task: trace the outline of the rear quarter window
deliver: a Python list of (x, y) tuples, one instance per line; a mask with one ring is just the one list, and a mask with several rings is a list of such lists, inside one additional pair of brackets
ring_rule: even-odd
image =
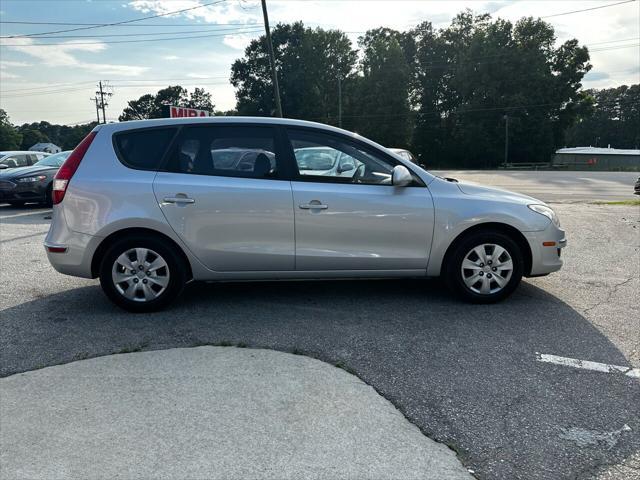
[(114, 146), (118, 157), (121, 162), (127, 166), (135, 169), (148, 170), (158, 170), (166, 151), (176, 132), (177, 128), (171, 127), (169, 128), (156, 128), (136, 130), (122, 132), (114, 134)]

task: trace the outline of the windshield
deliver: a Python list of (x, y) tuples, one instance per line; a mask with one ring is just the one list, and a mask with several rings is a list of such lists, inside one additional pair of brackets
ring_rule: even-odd
[(66, 152), (61, 152), (47, 157), (37, 162), (34, 166), (47, 166), (60, 167), (67, 158), (71, 153), (71, 151), (64, 151)]

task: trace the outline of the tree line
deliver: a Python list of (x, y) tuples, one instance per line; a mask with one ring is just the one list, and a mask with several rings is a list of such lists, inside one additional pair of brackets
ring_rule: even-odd
[[(383, 28), (372, 29), (360, 36), (355, 47), (346, 34), (338, 30), (306, 27), (303, 23), (278, 24), (272, 32), (284, 117), (319, 121), (357, 132), (386, 146), (409, 148), (431, 166), (490, 168), (503, 163), (507, 121), (510, 162), (548, 161), (554, 150), (563, 146), (610, 145), (617, 148), (638, 148), (640, 131), (640, 85), (600, 90), (583, 90), (581, 82), (591, 67), (588, 49), (573, 38), (556, 47), (554, 28), (543, 20), (527, 17), (515, 23), (465, 11), (456, 16), (448, 27), (437, 29), (428, 21), (406, 31)], [(120, 116), (119, 121), (163, 117), (166, 104), (204, 109), (219, 115), (244, 115), (273, 116), (275, 111), (270, 65), (265, 35), (251, 41), (241, 57), (232, 64), (230, 81), (236, 90), (236, 108), (227, 112), (216, 111), (211, 94), (198, 87), (191, 93), (181, 86), (172, 86), (130, 101)], [(62, 127), (42, 122), (16, 127), (26, 145), (38, 131), (54, 142), (75, 141)], [(0, 132), (0, 146), (5, 135)]]
[[(437, 29), (428, 21), (404, 32), (386, 28), (371, 29), (359, 38), (357, 50), (344, 32), (305, 27), (302, 23), (275, 26), (272, 34), (285, 116), (341, 125), (388, 146), (410, 148), (428, 164), (467, 167), (495, 167), (504, 160), (505, 122), (509, 122), (509, 161), (547, 161), (554, 150), (566, 142), (566, 132), (577, 120), (593, 111), (595, 99), (582, 89), (581, 81), (590, 68), (588, 49), (573, 39), (556, 47), (553, 27), (540, 19), (524, 18), (515, 23), (466, 11), (457, 15), (446, 28)], [(232, 64), (231, 82), (236, 87), (238, 115), (271, 115), (274, 110), (268, 54), (265, 37), (251, 41), (242, 58)], [(338, 117), (338, 91), (341, 91), (342, 116)]]
[(0, 151), (13, 150), (27, 150), (37, 143), (53, 143), (59, 146), (63, 150), (72, 150), (97, 124), (96, 122), (80, 125), (73, 126), (52, 124), (48, 122), (44, 121), (28, 123), (18, 126), (13, 125), (5, 111), (0, 108)]

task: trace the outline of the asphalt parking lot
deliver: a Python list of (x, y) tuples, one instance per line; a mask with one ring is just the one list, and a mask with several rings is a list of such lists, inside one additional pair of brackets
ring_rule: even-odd
[[(0, 205), (0, 375), (5, 376), (53, 365), (114, 353), (204, 345), (240, 345), (301, 353), (338, 365), (359, 376), (391, 402), (426, 435), (455, 449), (466, 467), (480, 479), (640, 478), (640, 379), (632, 375), (640, 365), (640, 207), (584, 203), (583, 180), (567, 181), (544, 200), (553, 202), (568, 235), (564, 270), (547, 277), (525, 280), (513, 296), (501, 304), (483, 307), (461, 303), (447, 292), (438, 281), (426, 280), (315, 282), (287, 282), (191, 284), (173, 308), (151, 315), (132, 315), (119, 310), (103, 296), (97, 281), (71, 278), (56, 273), (49, 264), (41, 244), (49, 225), (48, 210), (33, 205), (18, 209)], [(558, 357), (624, 367), (600, 371), (544, 360)], [(602, 194), (607, 200), (619, 200), (617, 183), (624, 184), (633, 174), (609, 183)], [(621, 198), (634, 198), (620, 189)], [(532, 194), (524, 183), (521, 191)]]

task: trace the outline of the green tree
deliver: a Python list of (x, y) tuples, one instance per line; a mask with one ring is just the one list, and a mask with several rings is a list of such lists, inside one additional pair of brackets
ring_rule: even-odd
[(11, 123), (5, 110), (0, 109), (0, 150), (15, 150), (19, 149), (22, 142), (22, 136)]
[(635, 84), (630, 86), (624, 85), (614, 88), (598, 90), (588, 90), (584, 92), (593, 103), (593, 110), (582, 114), (578, 122), (568, 130), (564, 146), (594, 146), (619, 148), (636, 149), (640, 148), (640, 84)]
[(357, 112), (355, 125), (358, 132), (384, 145), (392, 147), (405, 147), (409, 145), (412, 127), (412, 114), (409, 104), (409, 91), (411, 80), (411, 68), (401, 44), (404, 34), (384, 27), (367, 32), (359, 41), (363, 54), (361, 65), (362, 76), (359, 81), (357, 99)]
[(199, 109), (206, 110), (210, 112), (214, 112), (215, 106), (213, 102), (211, 93), (207, 92), (201, 88), (195, 88), (194, 92), (191, 93), (189, 99), (185, 105), (186, 107)]
[(187, 90), (181, 86), (170, 86), (160, 90), (155, 94), (147, 94), (143, 95), (136, 100), (132, 100), (128, 102), (127, 106), (119, 117), (119, 121), (137, 120), (144, 119), (162, 118), (166, 116), (166, 106), (169, 105), (194, 108), (205, 109), (213, 112), (215, 106), (212, 101), (211, 94), (200, 88), (196, 88), (194, 92), (189, 95)]
[(505, 115), (509, 117), (509, 161), (547, 161), (555, 148), (560, 145), (565, 131), (590, 105), (589, 99), (581, 90), (581, 79), (590, 68), (588, 51), (575, 40), (571, 40), (556, 48), (553, 27), (539, 19), (523, 18), (515, 24), (502, 20), (492, 20), (489, 15), (475, 15), (468, 11), (456, 16), (449, 27), (437, 32), (428, 24), (419, 25), (414, 31), (417, 39), (415, 75), (418, 92), (415, 97), (418, 114), (414, 136), (414, 148), (427, 162), (472, 167), (495, 167), (503, 160)]
[[(310, 29), (300, 22), (288, 25), (279, 24), (273, 29), (272, 34), (282, 104), (284, 115), (291, 118), (299, 118), (336, 123), (338, 106), (338, 79), (347, 84), (352, 75), (356, 64), (357, 54), (346, 35), (336, 30)], [(249, 44), (244, 53), (244, 57), (235, 61), (232, 65), (231, 82), (236, 89), (237, 104), (236, 109), (239, 115), (248, 115), (271, 116), (275, 110), (273, 89), (270, 66), (265, 36), (262, 36)]]
[(51, 142), (47, 135), (36, 129), (27, 129), (22, 132), (22, 137), (21, 150), (27, 150), (31, 147), (37, 143), (46, 143)]

